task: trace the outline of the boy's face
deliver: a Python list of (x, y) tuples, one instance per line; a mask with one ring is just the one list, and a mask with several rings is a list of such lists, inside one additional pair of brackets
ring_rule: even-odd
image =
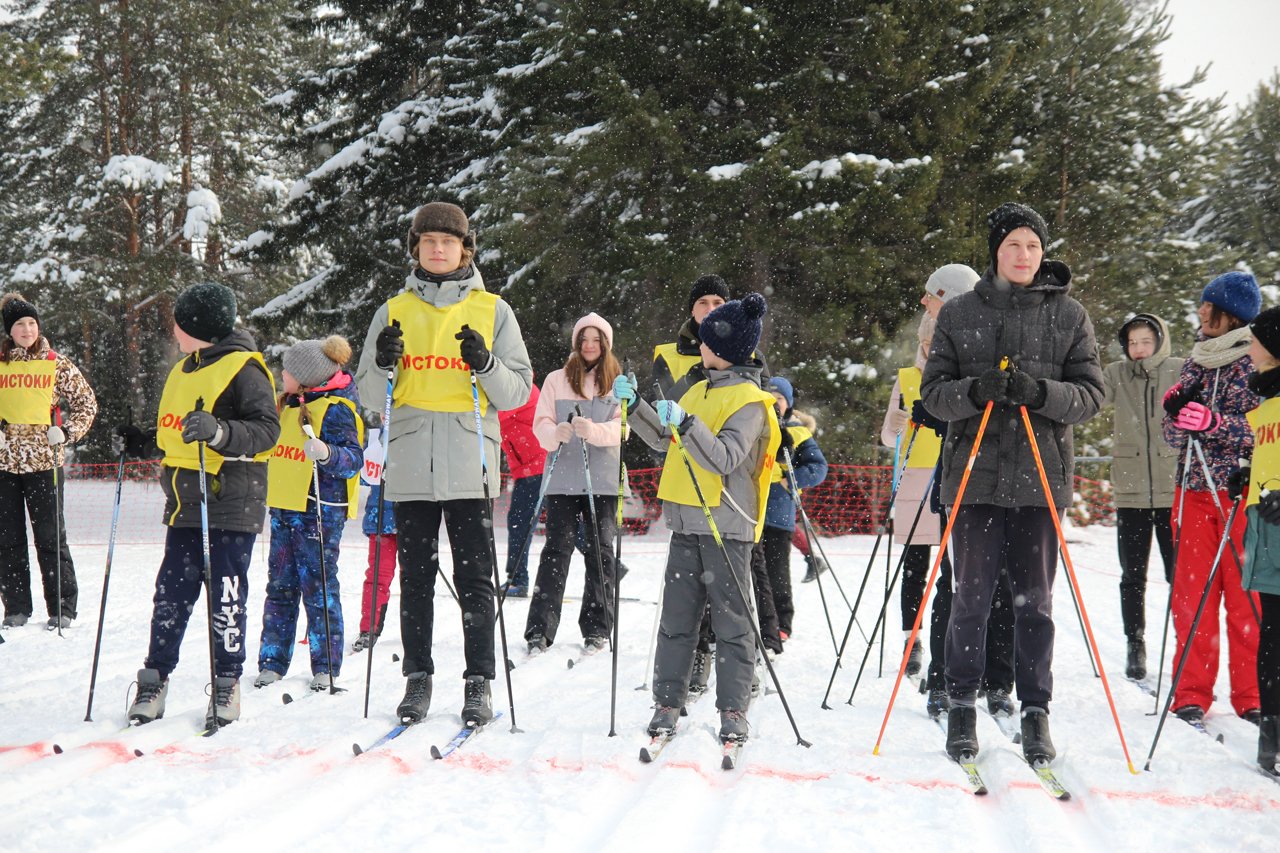
[(1129, 331), (1127, 351), (1130, 359), (1136, 361), (1153, 356), (1156, 350), (1156, 336), (1152, 329), (1139, 324)]
[(1015, 229), (1008, 234), (996, 252), (997, 274), (1018, 287), (1031, 284), (1041, 265), (1044, 251), (1039, 238), (1031, 228), (1023, 226)]
[(427, 272), (439, 275), (448, 274), (460, 268), (463, 250), (462, 241), (454, 235), (441, 232), (425, 232), (420, 236), (418, 246), (418, 262)]
[(700, 350), (703, 366), (709, 369), (726, 370), (732, 367), (732, 363), (716, 355), (705, 343), (700, 343)]
[(1280, 363), (1273, 354), (1268, 351), (1255, 337), (1251, 341), (1248, 351), (1248, 355), (1251, 359), (1256, 370), (1261, 371), (1272, 369)]
[(771, 390), (771, 393), (775, 400), (775, 409), (780, 419), (785, 412), (787, 407), (786, 401), (782, 394), (775, 390)]
[(175, 321), (173, 329), (173, 334), (181, 352), (185, 355), (193, 353), (200, 349), (211, 345), (210, 343), (196, 339), (181, 329)]
[(691, 314), (693, 319), (696, 323), (700, 324), (710, 312), (721, 305), (725, 304), (725, 300), (717, 294), (709, 294), (701, 297), (695, 301), (691, 310)]

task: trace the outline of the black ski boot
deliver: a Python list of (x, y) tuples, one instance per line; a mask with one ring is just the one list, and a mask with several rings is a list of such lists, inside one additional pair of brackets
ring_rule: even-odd
[(950, 709), (950, 703), (948, 695), (944, 688), (931, 688), (928, 692), (926, 703), (926, 710), (929, 716), (933, 718), (937, 718)]
[(713, 665), (712, 656), (710, 652), (695, 650), (688, 691), (690, 701), (700, 697), (706, 692), (709, 675)]
[(905, 672), (906, 676), (916, 676), (921, 672), (922, 666), (922, 646), (921, 641), (917, 638), (910, 651)]
[(1133, 680), (1141, 680), (1145, 678), (1147, 673), (1145, 643), (1142, 637), (1128, 639), (1127, 648), (1126, 676)]
[(1274, 715), (1261, 716), (1259, 727), (1258, 756), (1258, 763), (1261, 770), (1269, 775), (1280, 777), (1280, 770), (1277, 766), (1277, 753), (1280, 748), (1280, 716)]
[(1056, 756), (1056, 750), (1050, 737), (1047, 710), (1034, 706), (1023, 709), (1021, 725), (1023, 755), (1027, 762), (1034, 767), (1041, 763), (1050, 763)]
[(677, 726), (681, 711), (679, 707), (659, 705), (655, 705), (655, 713), (648, 726), (647, 731), (651, 737), (656, 737), (662, 734), (673, 732)]
[(988, 688), (986, 696), (989, 714), (994, 717), (1012, 718), (1015, 713), (1015, 708), (1009, 691), (1001, 687)]
[(424, 672), (417, 672), (407, 675), (406, 693), (397, 709), (397, 714), (402, 724), (409, 725), (419, 722), (426, 717), (431, 703), (432, 687), (432, 676)]
[(491, 704), (491, 692), (489, 680), (481, 675), (473, 675), (466, 678), (464, 693), (464, 705), (460, 715), (465, 725), (478, 727), (485, 725), (493, 719), (493, 712)]
[(953, 705), (948, 710), (948, 724), (946, 748), (948, 755), (957, 761), (970, 760), (977, 755), (979, 747), (976, 732), (976, 708), (972, 705)]

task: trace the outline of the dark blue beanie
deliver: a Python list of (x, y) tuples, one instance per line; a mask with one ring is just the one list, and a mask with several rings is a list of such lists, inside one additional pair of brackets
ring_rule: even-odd
[(750, 293), (742, 299), (730, 301), (710, 312), (700, 325), (699, 334), (701, 341), (716, 355), (735, 365), (746, 364), (750, 362), (761, 335), (762, 329), (761, 317), (767, 312), (766, 298), (757, 293)]
[(792, 384), (785, 378), (778, 376), (774, 376), (769, 378), (767, 385), (767, 390), (781, 394), (785, 401), (787, 409), (791, 409), (794, 404), (794, 392)]
[(1244, 272), (1232, 271), (1219, 276), (1211, 281), (1202, 292), (1201, 301), (1207, 302), (1246, 323), (1251, 323), (1261, 311), (1261, 295), (1259, 286), (1253, 275)]

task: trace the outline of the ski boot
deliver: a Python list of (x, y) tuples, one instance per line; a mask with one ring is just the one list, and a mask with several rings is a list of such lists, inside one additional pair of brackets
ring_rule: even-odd
[(1280, 716), (1274, 715), (1261, 716), (1259, 727), (1258, 754), (1257, 759), (1260, 769), (1265, 773), (1272, 776), (1280, 777), (1280, 767), (1277, 767), (1277, 753), (1280, 749)]
[(706, 692), (708, 679), (713, 665), (712, 656), (710, 652), (695, 650), (689, 684), (689, 694), (690, 700), (700, 697)]
[(46, 629), (52, 631), (69, 628), (73, 621), (72, 617), (66, 615), (62, 615), (58, 617), (51, 617), (47, 620)]
[(953, 705), (949, 707), (946, 751), (955, 761), (970, 760), (977, 755), (979, 748), (976, 732), (976, 708), (972, 705)]
[(1126, 677), (1133, 680), (1143, 680), (1147, 675), (1145, 643), (1142, 637), (1128, 639), (1127, 647)]
[(601, 636), (589, 636), (584, 639), (584, 651), (588, 653), (595, 653), (606, 649), (608, 644), (608, 638)]
[(221, 727), (231, 724), (240, 718), (240, 687), (238, 678), (217, 676), (214, 683), (214, 689), (209, 708), (206, 714), (206, 728), (214, 728), (216, 715), (216, 726)]
[(680, 714), (680, 707), (656, 705), (654, 715), (648, 726), (647, 731), (651, 737), (657, 737), (665, 733), (669, 733), (675, 730)]
[(908, 658), (905, 673), (908, 677), (916, 676), (921, 672), (922, 666), (922, 644), (918, 637), (911, 648)]
[(360, 632), (357, 638), (353, 643), (352, 648), (353, 653), (360, 652), (370, 647), (373, 643), (373, 639), (371, 633), (367, 632)]
[(137, 693), (127, 715), (130, 720), (140, 725), (149, 723), (164, 716), (168, 679), (162, 679), (157, 670), (145, 668), (138, 671), (137, 680)]
[(464, 693), (464, 705), (460, 715), (465, 725), (478, 727), (485, 725), (493, 719), (493, 712), (491, 704), (491, 690), (489, 680), (480, 675), (473, 675), (466, 678)]
[(2, 627), (6, 628), (21, 627), (26, 625), (29, 618), (29, 614), (11, 614), (4, 617)]
[(540, 634), (535, 634), (527, 638), (527, 651), (530, 656), (538, 655), (546, 651), (550, 644), (546, 638)]
[(745, 712), (735, 710), (721, 710), (720, 715), (721, 723), (719, 733), (721, 743), (742, 742), (747, 739), (749, 726)]
[(425, 672), (416, 672), (407, 675), (406, 691), (405, 695), (397, 709), (397, 714), (402, 724), (409, 725), (419, 722), (426, 717), (430, 706), (432, 690), (432, 676)]
[(1204, 709), (1196, 705), (1185, 705), (1174, 710), (1174, 714), (1180, 719), (1192, 725), (1196, 725), (1202, 723), (1205, 717), (1205, 713)]
[(827, 571), (830, 567), (822, 557), (815, 554), (811, 554), (806, 557), (808, 568), (801, 582), (806, 583), (815, 581), (819, 575)]
[(986, 695), (988, 710), (991, 716), (1012, 718), (1015, 714), (1015, 708), (1009, 691), (1001, 687), (987, 689)]
[[(330, 688), (330, 674), (326, 672), (315, 673), (309, 684), (309, 689), (313, 692), (328, 692)], [(339, 692), (344, 692), (340, 689), (334, 688)], [(333, 680), (336, 684), (336, 675)]]
[(282, 678), (281, 674), (269, 669), (263, 669), (254, 680), (253, 685), (256, 688), (261, 688), (280, 681)]
[(1047, 710), (1036, 706), (1030, 706), (1023, 710), (1021, 719), (1022, 747), (1025, 760), (1033, 767), (1051, 762), (1056, 756), (1056, 750), (1050, 737)]
[(948, 695), (944, 688), (931, 688), (928, 692), (926, 703), (926, 710), (929, 716), (933, 718), (937, 718), (950, 709), (950, 703)]

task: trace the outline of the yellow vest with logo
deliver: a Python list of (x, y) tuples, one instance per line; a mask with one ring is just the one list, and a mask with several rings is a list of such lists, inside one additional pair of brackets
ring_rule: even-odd
[(49, 358), (29, 361), (0, 361), (0, 420), (13, 424), (50, 425), (56, 378), (56, 357), (51, 354)]
[[(812, 433), (808, 428), (801, 425), (790, 426), (785, 427), (792, 438), (792, 448), (793, 462), (795, 452), (802, 443), (812, 438)], [(772, 483), (782, 482), (784, 478), (783, 464), (779, 463), (773, 467), (771, 478)]]
[[(933, 469), (936, 465), (941, 447), (941, 439), (932, 428), (924, 428), (919, 430), (906, 467)], [(915, 402), (920, 399), (920, 386), (922, 374), (917, 367), (899, 369), (898, 376), (899, 389), (904, 407), (909, 414)], [(917, 428), (914, 424), (909, 422), (903, 437), (902, 447), (904, 452)], [(897, 401), (891, 401), (891, 405), (897, 405)]]
[[(274, 381), (259, 352), (230, 352), (209, 365), (188, 373), (182, 370), (185, 358), (172, 368), (163, 390), (157, 417), (157, 444), (164, 453), (163, 464), (168, 467), (199, 471), (197, 442), (188, 444), (182, 441), (183, 418), (196, 408), (197, 399), (204, 398), (204, 411), (210, 411), (217, 400), (244, 366), (251, 361), (260, 365), (271, 384), (274, 396)], [(205, 447), (205, 469), (211, 474), (218, 474), (225, 458), (212, 448)], [(270, 458), (273, 450), (269, 449), (254, 456), (252, 461), (263, 462)]]
[[(492, 347), (496, 305), (500, 297), (485, 291), (472, 291), (459, 302), (443, 308), (432, 305), (411, 292), (402, 293), (388, 301), (388, 324), (398, 320), (403, 333), (404, 354), (400, 361), (393, 392), (393, 402), (396, 407), (406, 405), (431, 411), (448, 412), (470, 412), (473, 408), (469, 367), (459, 354), (459, 342), (455, 337), (465, 324), (483, 336), (488, 345)], [(477, 384), (482, 415), (487, 412), (487, 396)]]
[(1259, 504), (1262, 488), (1274, 491), (1280, 487), (1280, 397), (1267, 398), (1258, 408), (1247, 413), (1246, 417), (1254, 432), (1254, 446), (1250, 471), (1250, 480), (1246, 506)]
[[(773, 472), (776, 452), (780, 444), (780, 431), (774, 409), (774, 396), (748, 381), (721, 388), (710, 388), (704, 379), (690, 388), (678, 402), (682, 409), (703, 421), (714, 433), (718, 433), (728, 419), (745, 406), (755, 403), (763, 404), (767, 412), (768, 443), (758, 469), (753, 474), (757, 487), (755, 537), (758, 541), (763, 530), (770, 480)], [(667, 453), (659, 485), (658, 498), (682, 505), (699, 507), (699, 499), (680, 453), (673, 448)], [(723, 477), (701, 467), (690, 455), (690, 461), (708, 507), (720, 507), (723, 488)]]
[[(303, 447), (307, 437), (302, 427), (300, 407), (287, 405), (280, 413), (281, 432), (268, 465), (268, 482), (267, 505), (273, 508), (298, 511), (306, 511), (311, 488), (314, 483), (314, 463), (306, 458)], [(360, 442), (363, 446), (363, 423), (353, 402), (346, 398), (323, 396), (308, 403), (307, 407), (313, 427), (322, 426), (329, 407), (335, 404), (347, 405), (354, 417)], [(358, 472), (346, 480), (347, 516), (353, 519), (357, 514), (357, 491), (359, 476)], [(320, 436), (320, 430), (316, 428), (316, 436)]]
[(653, 361), (656, 362), (661, 356), (670, 370), (673, 382), (678, 381), (696, 365), (700, 365), (702, 361), (700, 354), (686, 355), (679, 352), (677, 343), (669, 343), (655, 346)]

